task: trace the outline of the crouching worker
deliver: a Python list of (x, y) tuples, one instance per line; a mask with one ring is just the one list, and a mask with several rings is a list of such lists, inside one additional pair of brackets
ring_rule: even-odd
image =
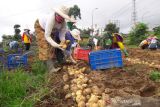
[(122, 36), (120, 34), (116, 33), (114, 33), (112, 39), (112, 44), (111, 48), (113, 49), (116, 48), (120, 48), (121, 50), (125, 55), (126, 56), (128, 56), (128, 53), (125, 47), (124, 48), (123, 40)]
[[(55, 63), (53, 59), (53, 56), (56, 54), (63, 53), (63, 50), (62, 45), (59, 44), (55, 39), (55, 38), (57, 34), (60, 40), (61, 41), (65, 40), (65, 34), (67, 29), (66, 27), (66, 23), (65, 19), (71, 21), (71, 22), (75, 22), (75, 20), (71, 19), (69, 15), (68, 15), (70, 8), (69, 8), (65, 6), (62, 6), (58, 8), (55, 8), (53, 12), (50, 14), (46, 16), (40, 18), (36, 20), (34, 27), (35, 29), (36, 37), (39, 51), (39, 59), (43, 61), (47, 66), (48, 70), (51, 72), (56, 72), (61, 68), (56, 68), (54, 67)], [(54, 55), (54, 50), (53, 47), (57, 49), (58, 50)]]
[(158, 39), (155, 35), (151, 40), (149, 45), (148, 48), (152, 50), (156, 50), (158, 48), (157, 43), (158, 43), (157, 39)]
[(65, 41), (66, 45), (62, 45), (65, 47), (63, 48), (66, 48), (65, 52), (66, 58), (69, 58), (70, 59), (72, 63), (76, 64), (76, 62), (72, 56), (72, 52), (73, 52), (72, 48), (76, 47), (78, 44), (78, 42), (76, 42), (81, 40), (80, 35), (80, 31), (76, 29), (74, 29), (71, 31), (66, 32), (65, 37)]
[(143, 40), (139, 45), (140, 48), (143, 49), (147, 49), (149, 45), (147, 40)]
[(18, 50), (19, 45), (18, 41), (11, 41), (9, 44), (10, 49), (17, 50)]

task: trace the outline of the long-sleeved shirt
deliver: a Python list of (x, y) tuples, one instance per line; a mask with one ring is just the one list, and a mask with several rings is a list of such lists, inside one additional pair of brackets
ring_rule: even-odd
[(53, 11), (53, 13), (43, 17), (39, 18), (39, 22), (40, 26), (44, 29), (45, 33), (45, 37), (46, 39), (49, 43), (51, 45), (54, 47), (59, 47), (59, 43), (58, 45), (51, 37), (51, 33), (58, 30), (59, 32), (59, 37), (61, 41), (65, 40), (65, 36), (66, 30), (67, 29), (66, 26), (66, 22), (64, 22), (61, 24), (57, 23), (55, 20), (55, 14)]
[(72, 46), (75, 42), (75, 40), (73, 36), (71, 34), (69, 30), (68, 32), (66, 32), (65, 36), (65, 40), (70, 40), (70, 42), (66, 49), (68, 51), (70, 51)]
[(27, 32), (24, 32), (22, 36), (22, 41), (25, 43), (31, 43), (31, 34)]

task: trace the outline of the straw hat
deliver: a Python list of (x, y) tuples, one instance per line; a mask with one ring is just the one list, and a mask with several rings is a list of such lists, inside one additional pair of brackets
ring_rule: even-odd
[(80, 35), (80, 31), (76, 29), (74, 29), (71, 31), (70, 32), (75, 39), (80, 40), (81, 40)]
[(66, 6), (61, 6), (57, 8), (54, 8), (55, 12), (59, 14), (61, 16), (67, 20), (72, 21), (70, 22), (75, 22), (77, 21), (69, 17), (69, 14), (68, 16), (69, 10), (70, 8)]
[(157, 38), (159, 37), (155, 36), (152, 38), (159, 39)]

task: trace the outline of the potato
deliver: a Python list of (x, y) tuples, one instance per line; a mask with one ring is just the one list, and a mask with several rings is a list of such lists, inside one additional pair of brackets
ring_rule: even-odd
[(86, 88), (87, 86), (87, 84), (82, 84), (82, 87)]
[(82, 95), (82, 90), (78, 90), (76, 93), (77, 97), (79, 95)]
[(106, 102), (103, 100), (99, 100), (98, 103), (99, 107), (105, 107), (106, 106)]
[(92, 102), (91, 107), (99, 107), (97, 103), (93, 103)]
[(72, 97), (72, 95), (73, 94), (69, 93), (65, 96), (65, 99), (68, 99)]
[(99, 95), (103, 92), (102, 91), (99, 87), (98, 89), (98, 86), (93, 86), (92, 89), (93, 94), (98, 95)]
[(90, 100), (89, 98), (89, 102), (96, 103), (98, 102), (98, 97), (97, 96), (92, 94)]
[(66, 49), (67, 47), (67, 45), (65, 44), (61, 46), (63, 47), (61, 48)]
[(78, 89), (83, 90), (85, 88), (81, 85), (79, 84), (77, 85)]
[(86, 99), (83, 95), (78, 95), (76, 98), (77, 103), (81, 101), (84, 101), (85, 103)]
[(61, 41), (60, 45), (62, 45), (62, 48), (65, 49), (66, 49), (67, 46), (65, 41)]
[(79, 103), (78, 101), (78, 107), (85, 107), (85, 102), (84, 101), (80, 101)]
[(78, 88), (77, 85), (73, 84), (71, 86), (71, 91), (73, 92), (77, 92)]
[(92, 94), (90, 93), (92, 92), (90, 88), (87, 88), (83, 90), (83, 94), (86, 95)]
[(91, 79), (87, 82), (92, 83), (92, 80)]
[(75, 97), (76, 95), (77, 94), (73, 92), (71, 93), (72, 97)]
[(69, 71), (69, 75), (71, 76), (75, 74), (74, 71)]
[(90, 95), (86, 95), (86, 99), (89, 100), (90, 99)]
[(88, 82), (88, 78), (86, 76), (83, 80), (84, 83), (87, 83)]
[(66, 82), (70, 79), (69, 78), (68, 74), (64, 74), (63, 77), (63, 81)]
[(68, 90), (69, 89), (69, 85), (67, 83), (63, 88), (64, 90)]
[(106, 101), (110, 99), (109, 95), (104, 93), (102, 93), (102, 99)]
[(70, 43), (70, 40), (66, 40), (66, 42), (65, 40), (66, 44)]
[(84, 75), (79, 75), (79, 78), (82, 79), (84, 78)]

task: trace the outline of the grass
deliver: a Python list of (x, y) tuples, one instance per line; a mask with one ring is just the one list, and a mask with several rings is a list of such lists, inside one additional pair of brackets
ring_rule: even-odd
[(158, 71), (152, 71), (149, 76), (150, 76), (150, 79), (157, 82), (160, 82), (160, 72)]
[(46, 77), (45, 79), (46, 71), (46, 66), (40, 61), (36, 61), (32, 66), (32, 73), (28, 73), (23, 70), (24, 69), (19, 68), (13, 71), (4, 71), (0, 72), (0, 107), (33, 107), (34, 103), (39, 99), (46, 93), (48, 89), (44, 85), (46, 82)]

